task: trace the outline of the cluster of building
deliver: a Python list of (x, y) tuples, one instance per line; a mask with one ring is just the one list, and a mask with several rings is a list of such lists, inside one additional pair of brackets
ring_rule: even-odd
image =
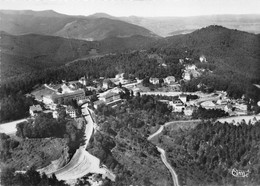
[(123, 101), (120, 97), (120, 93), (125, 93), (124, 89), (116, 86), (120, 84), (123, 85), (131, 83), (123, 78), (124, 74), (122, 73), (113, 78), (109, 79), (101, 78), (92, 81), (95, 86), (87, 86), (87, 78), (85, 77), (80, 78), (78, 81), (63, 82), (62, 84), (52, 85), (54, 84), (48, 84), (50, 85), (45, 84), (40, 88), (32, 92), (31, 94), (36, 100), (43, 104), (33, 105), (30, 107), (29, 111), (32, 117), (34, 117), (38, 114), (43, 112), (48, 113), (52, 113), (54, 118), (58, 118), (57, 105), (61, 105), (66, 108), (66, 113), (72, 117), (76, 119), (77, 115), (76, 109), (71, 106), (66, 104), (72, 100), (74, 100), (80, 105), (84, 103), (90, 103), (90, 99), (91, 95), (86, 96), (86, 90), (94, 91), (98, 96), (98, 100), (93, 103), (94, 107), (97, 108), (100, 104), (104, 104), (112, 106), (115, 106)]
[[(40, 89), (36, 90), (31, 93), (37, 101), (41, 102), (45, 108), (44, 110), (40, 105), (34, 105), (30, 107), (30, 113), (33, 117), (39, 113), (44, 112), (52, 112), (54, 118), (58, 118), (57, 106), (58, 104), (63, 105), (66, 109), (66, 113), (73, 118), (77, 117), (77, 113), (75, 108), (66, 105), (69, 101), (74, 100), (79, 104), (90, 103), (90, 95), (86, 95), (86, 90), (94, 91), (97, 96), (98, 100), (93, 102), (93, 106), (97, 109), (99, 105), (104, 104), (109, 105), (113, 107), (122, 102), (123, 103), (122, 94), (125, 94), (127, 89), (134, 95), (142, 91), (136, 86), (142, 83), (142, 80), (136, 79), (135, 81), (131, 81), (124, 79), (124, 73), (120, 73), (115, 76), (115, 78), (106, 79), (101, 77), (92, 81), (92, 86), (87, 86), (88, 78), (83, 77), (76, 81), (65, 82), (64, 80), (62, 84), (55, 85), (51, 84), (45, 84)], [(214, 94), (199, 98), (196, 100), (187, 100), (187, 95), (180, 94), (178, 98), (170, 101), (164, 100), (172, 108), (173, 112), (182, 112), (190, 117), (195, 109), (200, 106), (207, 109), (221, 109), (227, 112), (231, 115), (247, 115), (247, 106), (243, 100), (230, 100), (224, 92), (218, 92)], [(180, 92), (180, 85), (174, 76), (168, 76), (160, 81), (160, 79), (151, 77), (148, 81), (154, 85), (162, 83), (167, 86), (172, 88), (171, 91)], [(202, 71), (195, 66), (189, 64), (184, 67), (183, 80), (189, 80), (193, 77), (197, 77), (201, 75)], [(202, 62), (206, 61), (205, 57), (200, 57)]]
[(58, 118), (58, 114), (57, 107), (58, 104), (62, 105), (65, 109), (67, 114), (71, 116), (73, 118), (77, 117), (77, 114), (76, 109), (69, 105), (67, 107), (66, 103), (71, 102), (69, 101), (74, 100), (79, 104), (87, 101), (90, 99), (85, 95), (85, 91), (83, 87), (86, 85), (86, 80), (84, 76), (77, 81), (65, 82), (61, 84), (56, 85), (50, 84), (49, 85), (45, 84), (40, 88), (32, 92), (31, 94), (42, 106), (38, 105), (34, 105), (30, 107), (30, 113), (32, 117), (33, 117), (42, 112), (47, 113), (51, 113), (53, 114), (53, 118)]
[(204, 96), (197, 98), (199, 99), (188, 100), (187, 98), (188, 96), (182, 93), (178, 96), (175, 98), (171, 100), (161, 100), (161, 101), (166, 103), (171, 107), (173, 112), (182, 112), (187, 116), (191, 116), (195, 110), (199, 107), (201, 107), (207, 109), (219, 109), (224, 111), (228, 113), (230, 116), (247, 115), (247, 107), (246, 102), (242, 99), (238, 99), (236, 100), (228, 98), (226, 92), (220, 91), (215, 92), (217, 93), (208, 94), (202, 95)]

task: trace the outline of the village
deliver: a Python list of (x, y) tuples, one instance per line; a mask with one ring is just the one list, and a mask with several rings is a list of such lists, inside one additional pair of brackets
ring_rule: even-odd
[[(77, 111), (77, 107), (86, 104), (96, 109), (102, 104), (114, 107), (123, 102), (128, 96), (141, 96), (145, 95), (158, 96), (160, 101), (165, 103), (173, 110), (171, 112), (182, 113), (185, 118), (191, 117), (194, 111), (200, 107), (207, 109), (219, 109), (225, 111), (230, 116), (239, 116), (248, 115), (248, 107), (243, 97), (240, 99), (233, 99), (228, 96), (226, 92), (222, 91), (215, 91), (211, 93), (206, 93), (201, 91), (193, 92), (182, 92), (180, 81), (177, 81), (175, 77), (171, 76), (161, 79), (154, 77), (149, 77), (149, 84), (156, 89), (151, 90), (149, 87), (145, 86), (143, 80), (136, 78), (126, 79), (123, 72), (112, 78), (108, 78), (90, 79), (85, 76), (73, 81), (63, 81), (59, 84), (45, 84), (37, 88), (29, 94), (26, 95), (32, 97), (40, 104), (32, 105), (29, 110), (31, 117), (34, 117), (41, 112), (53, 114), (53, 118), (58, 118), (58, 107), (62, 107), (71, 118), (75, 118), (80, 117), (80, 113)], [(181, 81), (189, 81), (193, 78), (199, 77), (204, 70), (205, 69), (199, 69), (193, 64), (187, 64), (183, 72)], [(200, 61), (205, 62), (205, 58), (201, 56)], [(184, 59), (180, 59), (179, 62), (183, 63)], [(197, 86), (204, 86), (200, 84)]]

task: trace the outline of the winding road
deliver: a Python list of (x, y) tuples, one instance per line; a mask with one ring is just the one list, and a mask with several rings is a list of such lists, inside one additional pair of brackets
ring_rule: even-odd
[(164, 150), (161, 148), (157, 146), (158, 151), (161, 153), (161, 158), (166, 167), (168, 168), (172, 176), (173, 182), (174, 182), (174, 186), (180, 186), (178, 181), (178, 177), (175, 171), (172, 167), (168, 162), (166, 157), (165, 150)]
[[(179, 183), (177, 174), (173, 168), (168, 162), (166, 157), (165, 150), (164, 150), (161, 148), (160, 147), (156, 146), (158, 151), (162, 154), (160, 155), (162, 160), (165, 165), (169, 170), (172, 176), (172, 181), (173, 179), (174, 186), (179, 186)], [(163, 131), (164, 127), (167, 123), (166, 124), (161, 126), (154, 134), (151, 135), (146, 139), (150, 140), (159, 134)]]

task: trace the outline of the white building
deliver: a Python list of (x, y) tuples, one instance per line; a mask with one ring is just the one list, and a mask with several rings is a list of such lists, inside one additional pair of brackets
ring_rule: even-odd
[(191, 116), (192, 115), (194, 111), (194, 107), (190, 106), (187, 106), (186, 108), (185, 106), (184, 113), (186, 116)]
[(117, 79), (123, 79), (124, 77), (124, 73), (119, 73), (121, 74), (118, 74), (114, 77)]
[(180, 112), (184, 111), (185, 106), (182, 101), (178, 99), (179, 100), (174, 100), (169, 102), (169, 105), (172, 106), (172, 112)]
[(169, 76), (165, 78), (164, 79), (164, 83), (169, 84), (167, 85), (175, 84), (175, 77), (173, 76)]
[(40, 105), (32, 105), (34, 106), (30, 106), (29, 111), (29, 112), (31, 116), (35, 116), (39, 113), (43, 111)]
[(49, 105), (54, 104), (53, 100), (51, 95), (44, 95), (42, 98), (44, 104)]
[(159, 79), (157, 78), (150, 78), (149, 81), (150, 83), (155, 84), (159, 84)]
[(54, 111), (52, 112), (53, 118), (57, 119), (59, 116), (58, 112), (56, 111)]
[(197, 67), (194, 65), (188, 65), (184, 68), (187, 70), (196, 70)]
[(86, 78), (85, 77), (81, 77), (79, 80), (79, 84), (80, 82), (81, 84), (86, 86)]
[(201, 55), (199, 59), (200, 61), (201, 62), (207, 62), (206, 59), (206, 58), (203, 54), (202, 57)]
[(191, 73), (187, 72), (189, 71), (184, 71), (183, 75), (182, 73), (182, 78), (185, 80), (190, 81), (191, 79)]
[(66, 111), (66, 113), (70, 115), (71, 118), (76, 118), (76, 110), (71, 106), (67, 106)]

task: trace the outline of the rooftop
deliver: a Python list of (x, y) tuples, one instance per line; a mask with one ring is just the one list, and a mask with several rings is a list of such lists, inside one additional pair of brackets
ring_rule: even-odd
[(30, 110), (34, 112), (41, 112), (42, 110), (41, 106), (39, 105), (32, 105), (34, 106), (30, 106)]

